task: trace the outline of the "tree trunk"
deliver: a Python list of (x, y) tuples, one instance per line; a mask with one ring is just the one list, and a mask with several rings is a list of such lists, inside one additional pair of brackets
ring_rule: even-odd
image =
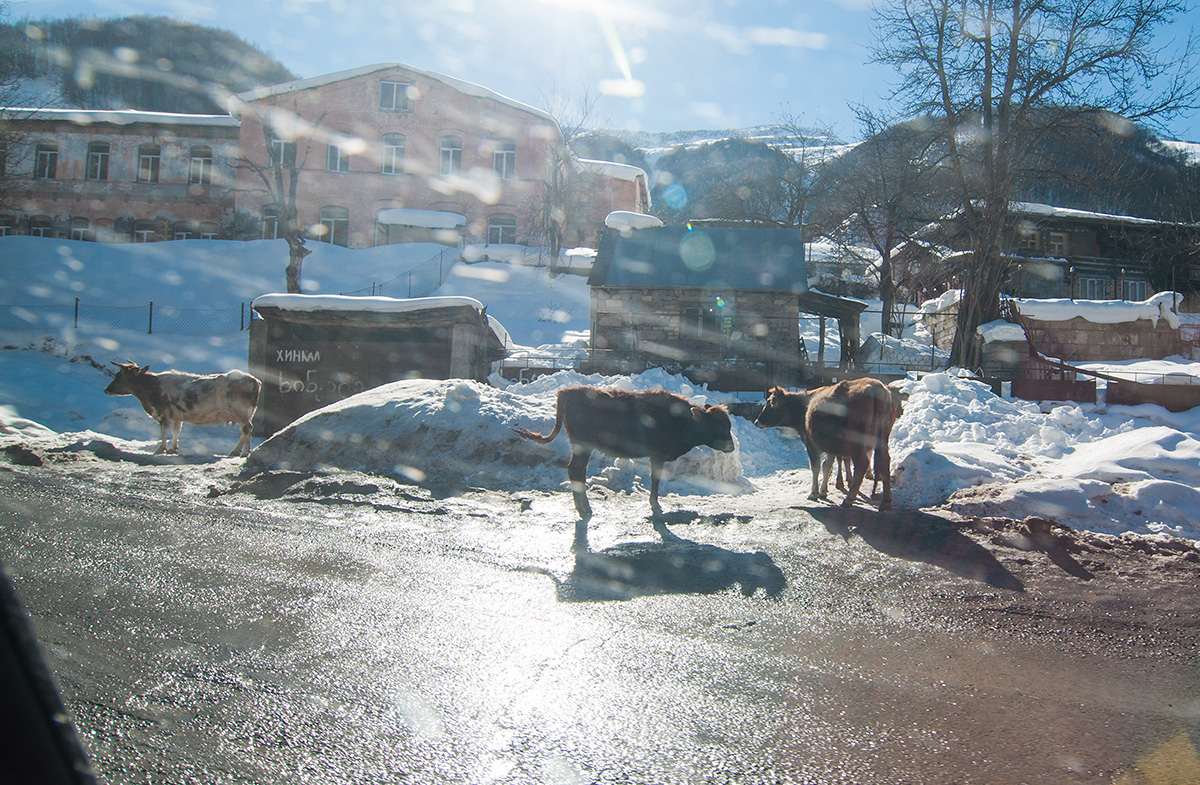
[(301, 275), (304, 258), (312, 252), (305, 247), (303, 240), (288, 240), (289, 252), (289, 261), (285, 272), (287, 292), (291, 294), (301, 294)]

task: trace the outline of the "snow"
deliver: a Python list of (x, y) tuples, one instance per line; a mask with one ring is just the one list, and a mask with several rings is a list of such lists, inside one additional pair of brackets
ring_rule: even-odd
[(1170, 327), (1177, 329), (1181, 325), (1177, 310), (1183, 299), (1183, 295), (1169, 292), (1161, 292), (1143, 301), (1050, 299), (1039, 300), (1015, 299), (1018, 310), (1025, 317), (1041, 321), (1065, 321), (1075, 318), (1082, 318), (1093, 323), (1106, 324), (1132, 322), (1145, 319), (1157, 325), (1159, 319), (1164, 319)]
[[(1081, 530), (1200, 539), (1200, 409), (1175, 414), (1153, 404), (1133, 407), (1029, 402), (996, 396), (988, 387), (947, 370), (896, 382), (908, 396), (891, 440), (895, 503), (901, 508), (943, 507), (963, 514), (1051, 518)], [(622, 377), (584, 376), (571, 369), (527, 383), (414, 380), (386, 384), (307, 415), (268, 440), (256, 439), (249, 465), (311, 471), (338, 469), (374, 472), (447, 487), (560, 490), (565, 487), (566, 440), (540, 446), (514, 438), (509, 429), (519, 424), (543, 432), (553, 423), (555, 392), (565, 385), (590, 384), (627, 389), (669, 389), (701, 403), (733, 403), (739, 399), (658, 370)], [(144, 330), (105, 329), (95, 332), (63, 328), (0, 331), (0, 448), (19, 443), (36, 450), (150, 453), (158, 443), (158, 430), (132, 398), (103, 396), (110, 361), (131, 359), (157, 370), (177, 368), (202, 374), (247, 367), (246, 332), (201, 336), (150, 335)], [(287, 246), (281, 242), (184, 241), (146, 245), (106, 245), (22, 237), (0, 238), (0, 316), (12, 305), (71, 303), (77, 295), (119, 306), (151, 296), (162, 302), (235, 304), (275, 292), (283, 280)], [(535, 356), (581, 354), (589, 328), (589, 289), (579, 275), (551, 275), (547, 267), (494, 262), (455, 265), (436, 297), (467, 297), (481, 303), (510, 336), (510, 351)], [(807, 458), (797, 437), (782, 430), (760, 430), (743, 417), (733, 417), (738, 450), (727, 455), (699, 447), (669, 467), (675, 474), (663, 486), (665, 507), (676, 495), (726, 494), (730, 508), (753, 510), (769, 488), (794, 486), (796, 503), (803, 505), (808, 488)], [(355, 251), (317, 244), (304, 269), (309, 288), (321, 292), (349, 291), (396, 275), (429, 256), (430, 247)], [(645, 493), (649, 473), (645, 462), (592, 457), (589, 480), (619, 493)], [(185, 427), (178, 461), (230, 451), (238, 435), (234, 427)], [(1107, 373), (1200, 376), (1200, 363), (1176, 359), (1093, 365)]]
[(385, 313), (406, 313), (450, 307), (467, 306), (481, 312), (484, 306), (476, 299), (461, 296), (453, 297), (395, 298), (376, 296), (304, 295), (280, 294), (276, 293), (259, 296), (253, 302), (253, 308), (267, 307), (296, 312), (339, 311)]
[(606, 217), (605, 222), (606, 227), (621, 230), (635, 230), (660, 227), (664, 225), (661, 220), (654, 216), (630, 211), (621, 211), (611, 211)]
[(229, 115), (215, 115), (155, 112), (126, 109), (114, 110), (55, 109), (6, 107), (3, 111), (5, 115), (30, 120), (63, 121), (81, 125), (103, 123), (122, 126), (143, 123), (159, 125), (212, 126), (218, 127), (237, 128), (241, 125), (238, 119)]

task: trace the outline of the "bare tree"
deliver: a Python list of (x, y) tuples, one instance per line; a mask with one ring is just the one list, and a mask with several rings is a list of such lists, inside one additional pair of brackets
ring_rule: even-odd
[(1187, 8), (1184, 0), (892, 0), (877, 11), (876, 61), (896, 66), (901, 78), (893, 96), (911, 116), (932, 116), (952, 175), (958, 219), (971, 239), (973, 259), (960, 270), (963, 291), (952, 354), (953, 361), (966, 366), (977, 365), (976, 327), (999, 316), (999, 295), (1010, 271), (1000, 245), (1016, 188), (1038, 165), (1039, 142), (1067, 126), (1101, 122), (1123, 123), (1164, 118), (1194, 106), (1200, 85), (1195, 78), (1196, 53), (1191, 39), (1181, 42), (1156, 37), (1161, 29)]
[[(312, 252), (306, 246), (308, 228), (300, 223), (297, 207), (297, 197), (300, 179), (310, 147), (313, 129), (320, 127), (320, 120), (313, 123), (302, 119), (295, 110), (289, 112), (274, 106), (263, 112), (243, 103), (240, 110), (254, 114), (261, 127), (268, 158), (266, 165), (244, 155), (238, 159), (237, 166), (251, 172), (262, 183), (262, 189), (270, 198), (275, 210), (275, 236), (288, 244), (289, 261), (285, 271), (287, 293), (301, 293), (303, 260)], [(298, 158), (298, 147), (304, 145), (303, 155)]]
[(548, 91), (543, 91), (541, 97), (547, 111), (555, 120), (562, 135), (562, 145), (550, 143), (546, 158), (545, 186), (538, 209), (539, 228), (549, 255), (551, 269), (555, 267), (564, 242), (567, 228), (572, 224), (576, 207), (581, 201), (586, 180), (579, 169), (573, 143), (588, 133), (599, 95), (586, 86), (580, 90), (574, 100), (565, 98), (552, 86)]

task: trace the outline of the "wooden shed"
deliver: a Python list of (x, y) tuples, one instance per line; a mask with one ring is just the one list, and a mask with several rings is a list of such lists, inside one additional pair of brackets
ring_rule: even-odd
[(254, 435), (263, 436), (272, 434), (304, 414), (363, 391), (394, 381), (417, 378), (441, 379), (460, 378), (485, 381), (493, 363), (505, 357), (502, 327), (487, 315), (484, 305), (470, 297), (393, 298), (270, 294), (255, 299), (253, 309), (258, 317), (251, 322), (248, 369), (263, 382)]

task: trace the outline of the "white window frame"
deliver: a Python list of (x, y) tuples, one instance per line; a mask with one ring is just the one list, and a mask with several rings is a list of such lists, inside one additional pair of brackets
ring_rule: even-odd
[(450, 135), (446, 135), (439, 138), (439, 175), (444, 176), (457, 175), (461, 173), (462, 167), (463, 141), (461, 137)]
[(1128, 301), (1137, 302), (1141, 302), (1145, 300), (1149, 297), (1149, 282), (1145, 280), (1136, 279), (1122, 281), (1122, 299)]
[(327, 145), (326, 164), (326, 170), (331, 172), (346, 173), (350, 171), (350, 155), (345, 149), (350, 139), (349, 135), (342, 132), (335, 132), (330, 135)]
[(515, 216), (508, 214), (495, 214), (488, 217), (487, 234), (487, 245), (516, 244), (516, 232), (517, 226)]
[(108, 181), (111, 148), (108, 142), (91, 142), (88, 147), (85, 171), (85, 179), (95, 181)]
[(414, 110), (409, 88), (413, 86), (411, 82), (403, 82), (386, 80), (381, 82), (379, 107), (379, 111), (390, 112), (410, 113)]
[(1108, 279), (1102, 277), (1090, 276), (1077, 276), (1075, 285), (1076, 291), (1075, 299), (1086, 300), (1103, 300), (1107, 299), (1107, 289)]
[(516, 175), (516, 144), (510, 140), (501, 140), (496, 143), (493, 153), (493, 169), (502, 180), (514, 179)]
[(1065, 232), (1049, 231), (1047, 235), (1047, 253), (1058, 256), (1066, 256), (1068, 252), (1068, 234)]
[(161, 145), (140, 145), (138, 151), (137, 182), (146, 183), (156, 183), (160, 182), (161, 166)]
[(296, 159), (296, 143), (292, 141), (277, 138), (273, 138), (270, 143), (270, 149), (269, 153), (271, 166), (294, 167)]
[(213, 152), (211, 148), (203, 146), (195, 146), (190, 150), (191, 158), (189, 180), (190, 184), (207, 185), (212, 184), (213, 160)]
[[(318, 241), (338, 245), (344, 247), (349, 247), (349, 209), (334, 205), (328, 205), (320, 208), (318, 224), (324, 228), (324, 232), (317, 236)], [(344, 243), (334, 242), (340, 238), (345, 239)], [(334, 211), (340, 212), (336, 216), (329, 214)]]
[(406, 139), (404, 134), (390, 133), (383, 136), (381, 173), (388, 175), (404, 174), (404, 161), (406, 149)]
[(49, 142), (43, 142), (36, 145), (34, 179), (57, 179), (57, 169), (58, 147), (57, 143)]
[(262, 228), (261, 235), (262, 239), (274, 240), (279, 238), (278, 231), (279, 226), (278, 207), (275, 205), (264, 205), (261, 210), (261, 218)]

